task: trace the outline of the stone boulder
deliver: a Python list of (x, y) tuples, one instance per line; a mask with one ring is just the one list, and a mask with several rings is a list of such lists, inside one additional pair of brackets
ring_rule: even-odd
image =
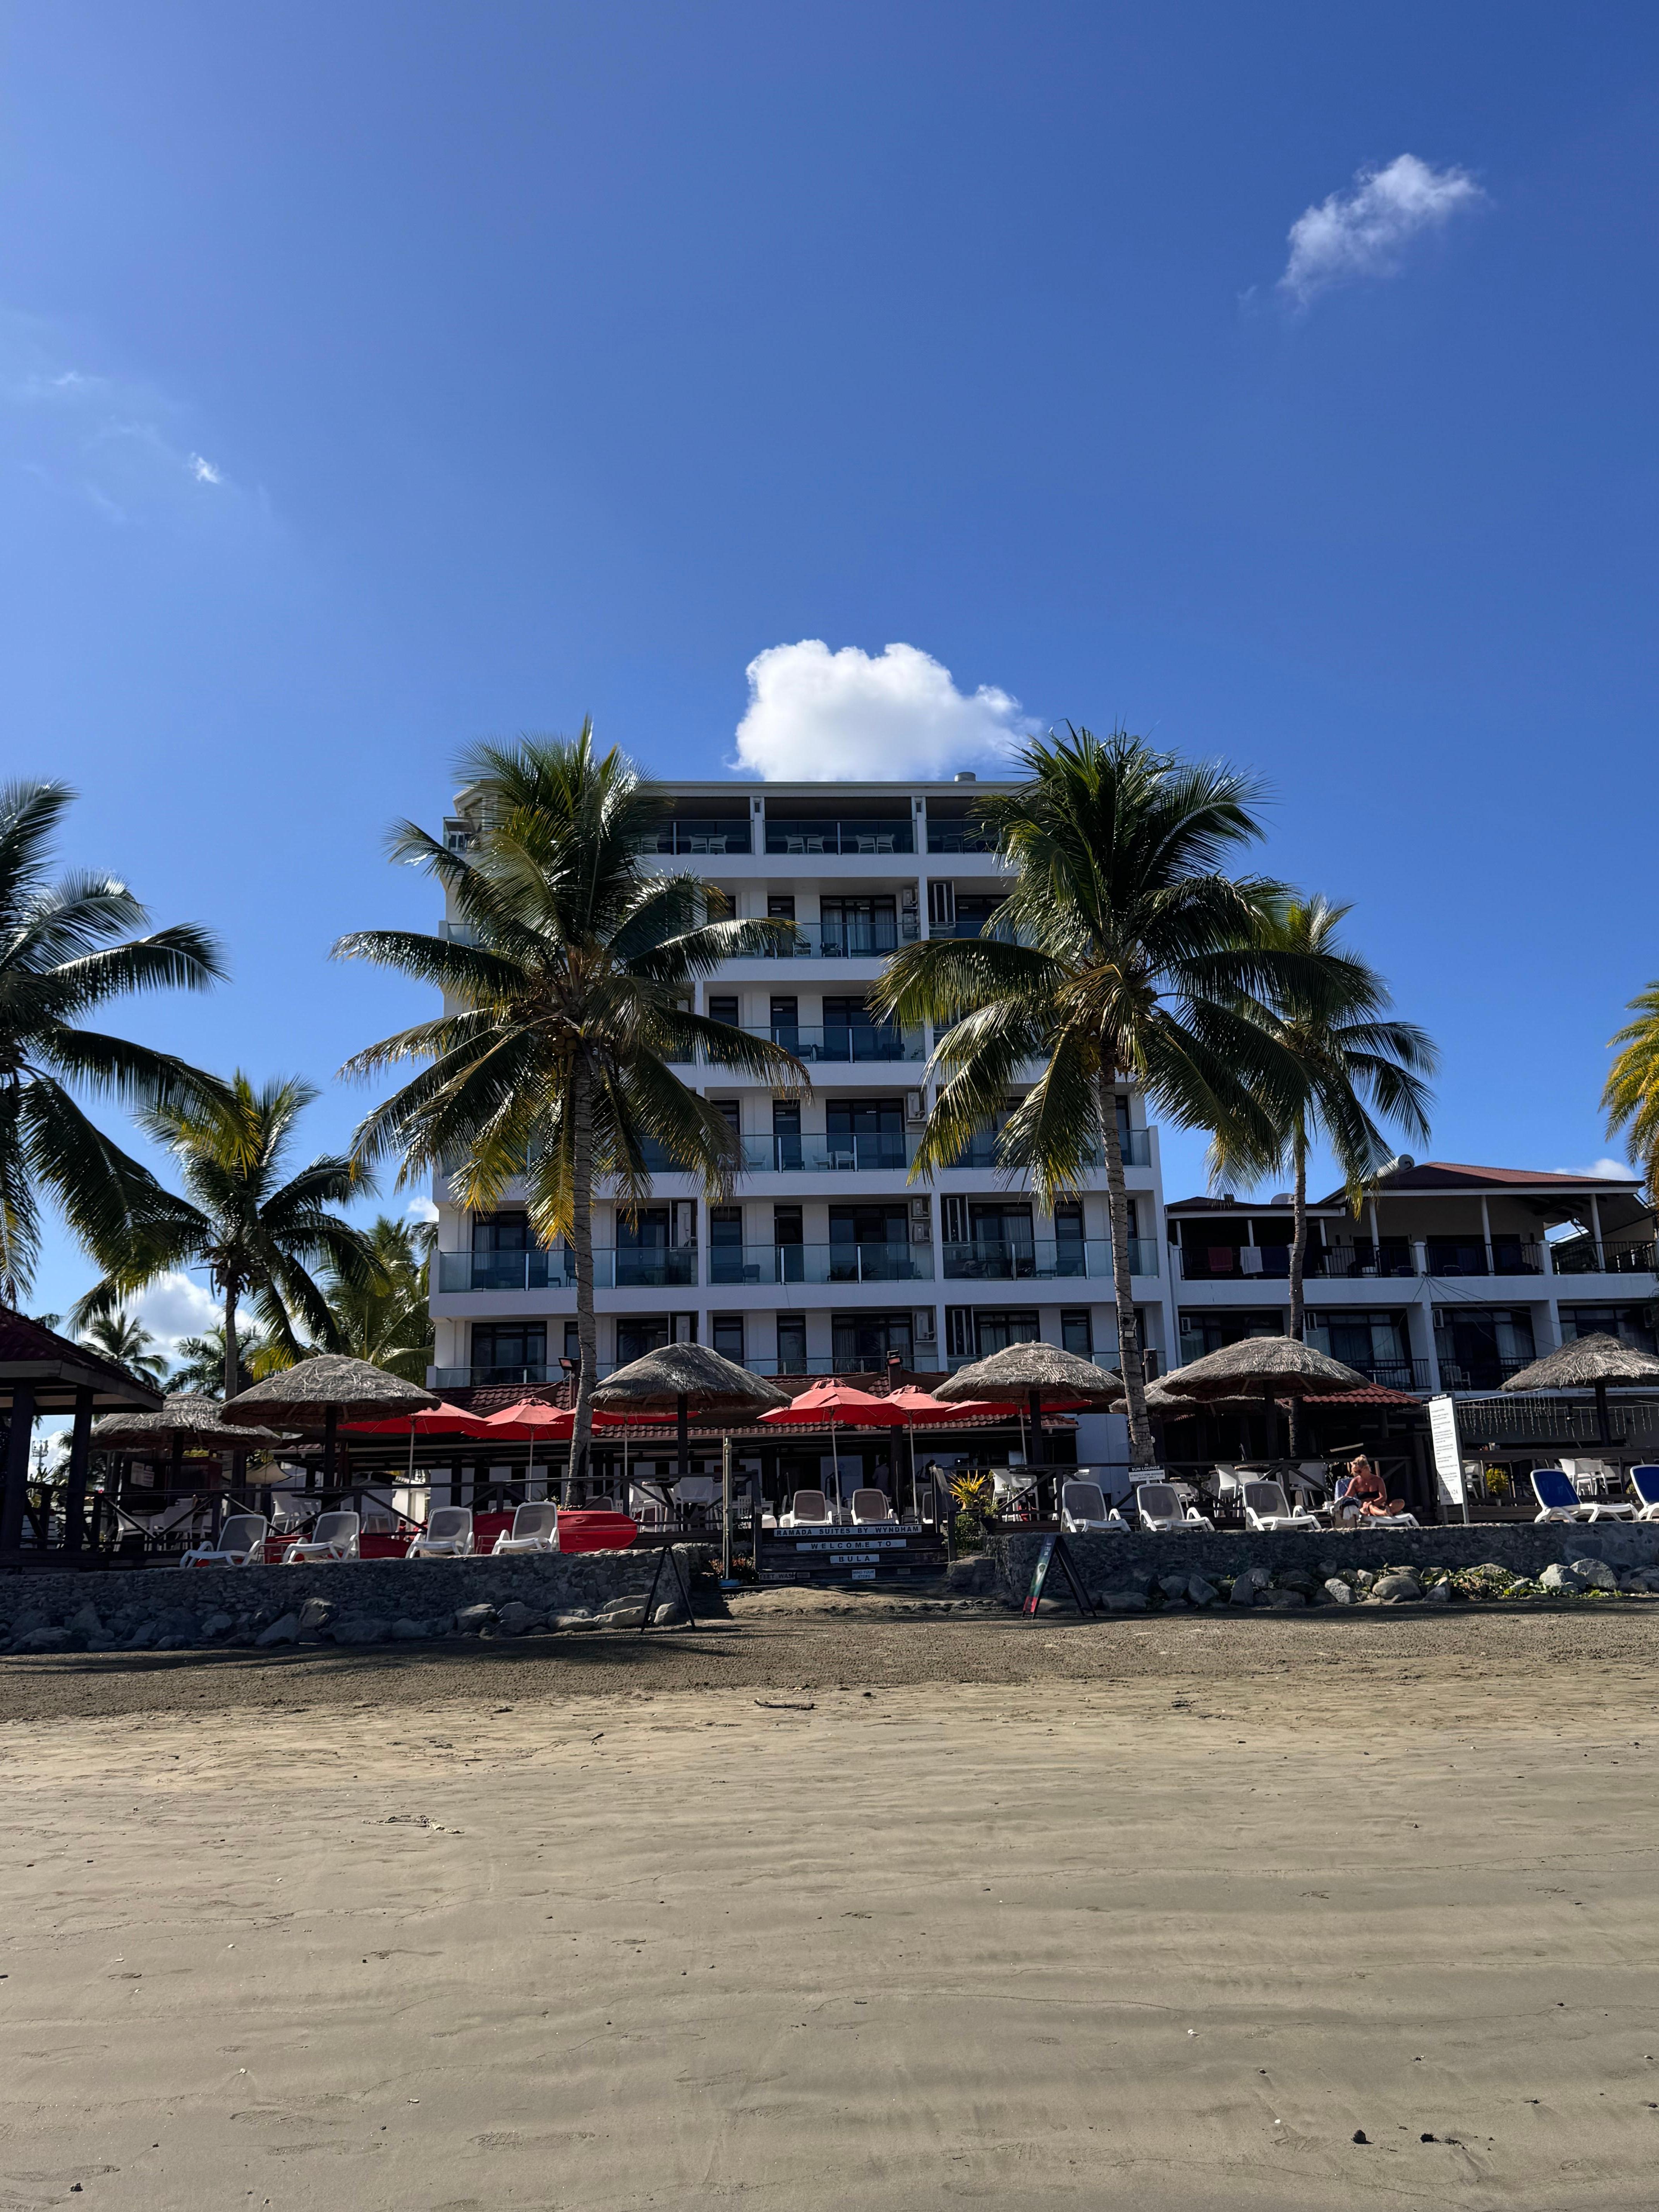
[(508, 1636), (518, 1637), (545, 1626), (546, 1614), (515, 1599), (498, 1608), (497, 1624), (501, 1631)]
[(1219, 1593), (1216, 1587), (1201, 1575), (1194, 1574), (1188, 1577), (1186, 1595), (1188, 1601), (1195, 1607), (1203, 1607), (1214, 1603), (1218, 1600)]
[(1559, 1563), (1553, 1563), (1543, 1569), (1537, 1579), (1540, 1589), (1552, 1595), (1577, 1595), (1584, 1586), (1575, 1566)]
[(228, 1613), (222, 1611), (209, 1615), (201, 1625), (201, 1634), (204, 1638), (216, 1639), (229, 1633), (235, 1626), (234, 1618)]
[(1109, 1589), (1101, 1592), (1095, 1601), (1100, 1607), (1111, 1612), (1144, 1612), (1148, 1609), (1149, 1599), (1141, 1589), (1125, 1585)]
[(21, 1652), (48, 1652), (65, 1650), (70, 1643), (70, 1632), (65, 1627), (44, 1626), (26, 1631), (16, 1641), (15, 1649)]
[(317, 1636), (330, 1626), (338, 1615), (339, 1608), (334, 1601), (316, 1595), (307, 1599), (299, 1613), (299, 1632), (301, 1636)]
[(454, 1620), (455, 1628), (462, 1634), (477, 1635), (494, 1624), (496, 1617), (495, 1608), (489, 1603), (477, 1603), (457, 1610)]
[(1339, 1576), (1333, 1576), (1325, 1581), (1322, 1586), (1325, 1596), (1332, 1602), (1338, 1605), (1353, 1605), (1357, 1601), (1355, 1589)]
[(1301, 1590), (1291, 1588), (1270, 1588), (1264, 1595), (1264, 1602), (1269, 1609), (1283, 1611), (1304, 1609), (1309, 1602), (1307, 1595)]
[(1269, 1570), (1262, 1566), (1255, 1566), (1247, 1569), (1234, 1580), (1229, 1602), (1237, 1606), (1253, 1606), (1257, 1601), (1259, 1594), (1267, 1587), (1270, 1581)]
[(1611, 1590), (1618, 1589), (1619, 1577), (1613, 1567), (1602, 1559), (1586, 1556), (1575, 1559), (1571, 1564), (1572, 1572), (1577, 1578), (1581, 1588)]
[(1424, 1595), (1423, 1589), (1414, 1574), (1406, 1571), (1392, 1571), (1377, 1577), (1372, 1585), (1370, 1594), (1372, 1601), (1385, 1603), (1410, 1603), (1421, 1601)]
[(259, 1632), (255, 1638), (256, 1648), (269, 1648), (297, 1643), (300, 1629), (300, 1615), (296, 1610), (283, 1614)]
[(389, 1639), (390, 1630), (387, 1622), (380, 1618), (356, 1613), (336, 1620), (331, 1632), (336, 1646), (363, 1646), (375, 1644)]

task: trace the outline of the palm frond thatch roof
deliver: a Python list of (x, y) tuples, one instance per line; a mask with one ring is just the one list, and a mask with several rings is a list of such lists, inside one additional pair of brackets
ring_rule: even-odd
[(301, 1428), (325, 1427), (331, 1412), (360, 1419), (385, 1419), (437, 1407), (442, 1401), (436, 1395), (368, 1362), (337, 1354), (318, 1353), (248, 1388), (221, 1408), (224, 1419), (235, 1425), (256, 1425), (269, 1420)]
[(289, 1439), (270, 1429), (229, 1426), (222, 1419), (223, 1408), (218, 1401), (198, 1395), (180, 1393), (167, 1397), (160, 1409), (149, 1413), (113, 1413), (94, 1423), (89, 1434), (92, 1445), (109, 1449), (136, 1450), (169, 1444), (176, 1436), (188, 1444), (243, 1450), (285, 1448)]
[(1553, 1389), (1591, 1388), (1598, 1384), (1632, 1384), (1659, 1381), (1659, 1358), (1628, 1346), (1609, 1334), (1601, 1333), (1579, 1338), (1559, 1346), (1508, 1379), (1501, 1387), (1506, 1392), (1528, 1392)]
[(689, 1407), (706, 1412), (740, 1412), (783, 1407), (792, 1402), (787, 1393), (705, 1346), (688, 1343), (662, 1346), (616, 1371), (592, 1392), (593, 1405), (611, 1411), (676, 1410), (682, 1396)]
[(1235, 1398), (1246, 1394), (1253, 1383), (1261, 1395), (1296, 1396), (1365, 1388), (1367, 1376), (1291, 1336), (1274, 1335), (1248, 1338), (1194, 1360), (1162, 1377), (1162, 1389), (1173, 1395), (1206, 1400)]
[(1042, 1341), (1018, 1342), (961, 1369), (935, 1388), (933, 1395), (947, 1404), (973, 1399), (995, 1400), (1037, 1395), (1042, 1402), (1103, 1408), (1121, 1402), (1127, 1394), (1118, 1374), (1097, 1368), (1091, 1361)]

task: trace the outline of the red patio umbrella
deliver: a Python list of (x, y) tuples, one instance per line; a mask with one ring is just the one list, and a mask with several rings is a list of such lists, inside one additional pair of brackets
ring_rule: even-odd
[(400, 1435), (407, 1429), (409, 1438), (408, 1479), (412, 1484), (416, 1436), (453, 1435), (474, 1437), (487, 1437), (490, 1432), (485, 1419), (444, 1401), (431, 1407), (418, 1410), (407, 1416), (340, 1425), (339, 1435)]
[(890, 1397), (883, 1398), (830, 1379), (814, 1383), (787, 1406), (760, 1414), (763, 1425), (828, 1429), (831, 1437), (837, 1512), (842, 1506), (837, 1440), (837, 1427), (895, 1428), (908, 1426), (906, 1412)]

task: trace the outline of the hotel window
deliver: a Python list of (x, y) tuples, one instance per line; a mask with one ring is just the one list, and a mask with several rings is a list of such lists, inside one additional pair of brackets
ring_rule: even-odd
[(474, 1383), (542, 1382), (546, 1377), (546, 1332), (544, 1322), (516, 1322), (474, 1325), (471, 1334), (471, 1372)]
[(832, 1332), (836, 1371), (883, 1371), (890, 1355), (896, 1352), (907, 1367), (912, 1364), (913, 1316), (908, 1311), (898, 1314), (832, 1314)]
[(957, 1358), (984, 1358), (1014, 1343), (1041, 1340), (1038, 1314), (1034, 1310), (981, 1310), (969, 1307), (946, 1308), (946, 1356)]
[(707, 1013), (709, 1019), (724, 1023), (734, 1027), (740, 1026), (740, 1001), (737, 995), (710, 995), (707, 1001)]
[(628, 1316), (617, 1318), (617, 1364), (625, 1365), (666, 1346), (672, 1340), (672, 1326), (669, 1316)]
[(1563, 1306), (1560, 1310), (1561, 1336), (1565, 1343), (1580, 1337), (1605, 1333), (1615, 1336), (1623, 1345), (1652, 1354), (1659, 1348), (1656, 1344), (1653, 1308), (1650, 1305)]
[(805, 1374), (807, 1363), (805, 1321), (804, 1316), (780, 1315), (776, 1323), (776, 1364), (779, 1374)]
[(715, 1352), (741, 1365), (744, 1357), (744, 1318), (742, 1315), (716, 1315), (711, 1317), (712, 1346)]
[(1085, 1358), (1093, 1357), (1091, 1316), (1088, 1310), (1064, 1310), (1060, 1317), (1061, 1349)]

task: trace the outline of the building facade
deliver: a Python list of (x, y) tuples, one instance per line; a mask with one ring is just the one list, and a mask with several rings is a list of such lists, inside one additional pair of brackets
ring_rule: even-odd
[[(648, 867), (693, 872), (726, 893), (735, 916), (787, 920), (796, 933), (788, 954), (732, 961), (697, 989), (696, 1010), (777, 1040), (808, 1066), (811, 1091), (798, 1100), (726, 1071), (689, 1066), (678, 1073), (725, 1111), (741, 1141), (744, 1168), (727, 1205), (709, 1206), (694, 1179), (663, 1164), (636, 1218), (601, 1193), (593, 1228), (600, 1368), (606, 1372), (669, 1340), (698, 1340), (761, 1373), (787, 1377), (883, 1370), (895, 1354), (911, 1370), (949, 1370), (1020, 1339), (1040, 1338), (1115, 1365), (1117, 1340), (1104, 1167), (1089, 1172), (1077, 1197), (1049, 1211), (994, 1164), (995, 1128), (987, 1128), (958, 1164), (921, 1182), (911, 1178), (915, 1149), (933, 1094), (924, 1073), (933, 1037), (876, 1021), (867, 995), (890, 954), (920, 938), (976, 934), (1007, 885), (971, 817), (975, 799), (993, 787), (963, 776), (946, 784), (679, 784)], [(540, 1249), (514, 1193), (489, 1216), (466, 1213), (441, 1182), (432, 1307), (437, 1328), (434, 1387), (555, 1382), (576, 1352), (573, 1263), (567, 1250)], [(1116, 1104), (1129, 1193), (1135, 1298), (1152, 1372), (1170, 1362), (1174, 1338), (1157, 1139), (1134, 1086), (1121, 1085)], [(486, 793), (459, 793), (445, 836), (462, 849), (477, 831)]]

